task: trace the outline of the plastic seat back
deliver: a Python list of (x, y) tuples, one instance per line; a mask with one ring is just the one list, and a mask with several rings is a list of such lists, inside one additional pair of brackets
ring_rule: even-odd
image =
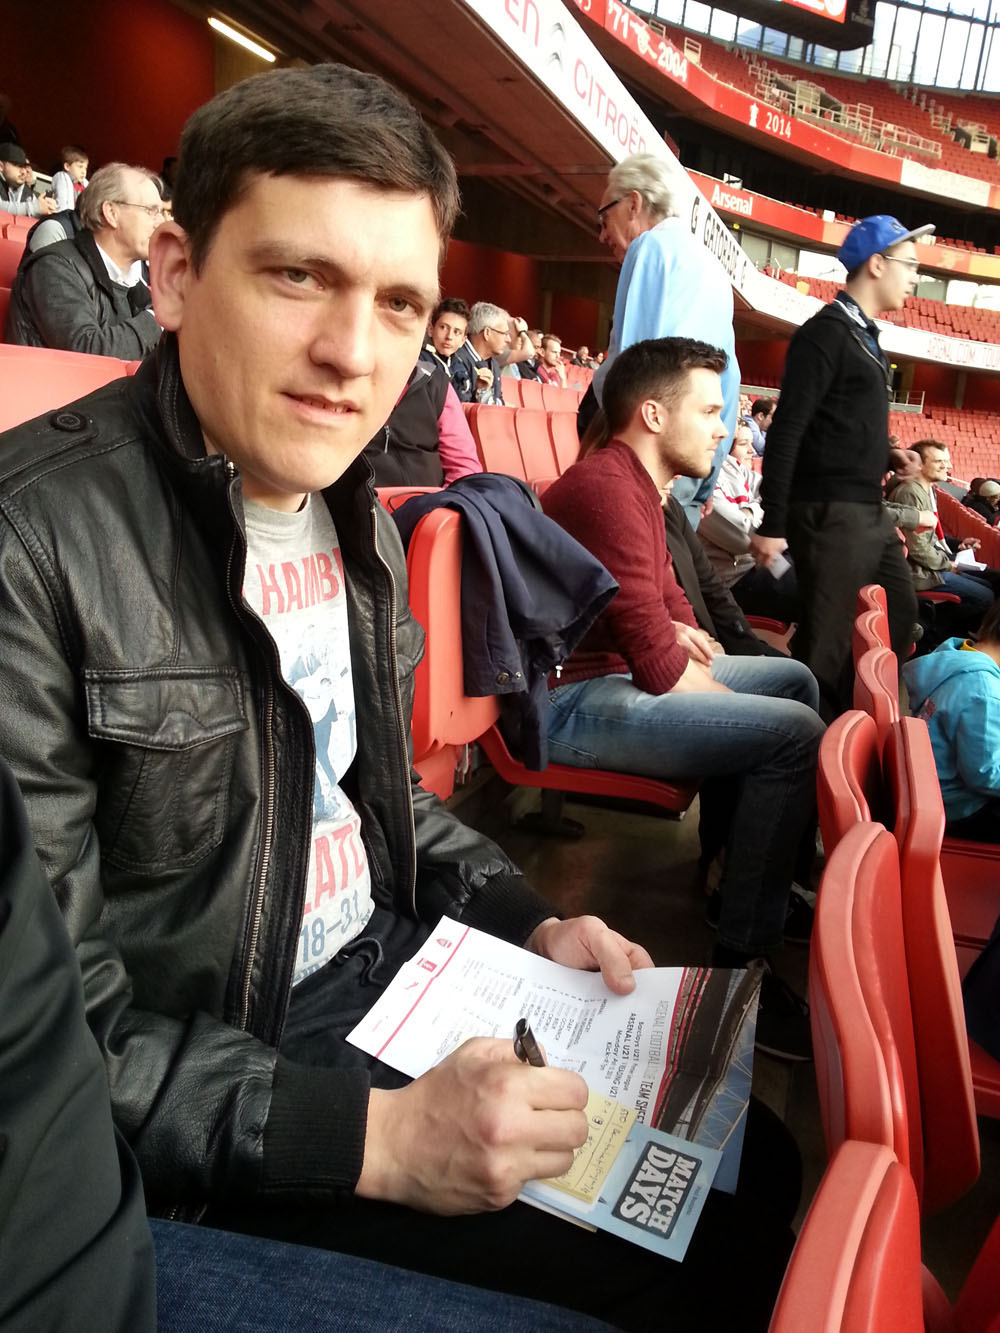
[(979, 1177), (980, 1151), (969, 1049), (952, 926), (938, 859), (945, 819), (927, 725), (921, 719), (905, 718), (892, 725), (886, 745), (885, 767), (895, 809), (895, 835), (899, 848), (903, 889), (902, 913), (923, 1133), (924, 1179), (923, 1206), (926, 1213), (935, 1213), (957, 1199)]
[(415, 671), (412, 729), (415, 766), (429, 789), (446, 799), (453, 791), (457, 748), (478, 738), (499, 717), (496, 697), (469, 697), (464, 692), (461, 611), (461, 515), (456, 511), (441, 507), (426, 514), (413, 529), (407, 556), (410, 607), (426, 634), (425, 654)]
[(515, 432), (523, 466), (525, 478), (530, 482), (551, 480), (559, 475), (558, 468), (549, 433), (547, 413), (530, 408), (521, 408), (515, 412)]
[(919, 1212), (912, 1179), (886, 1146), (848, 1140), (838, 1148), (827, 1168), (799, 1234), (770, 1322), (770, 1333), (886, 1333), (924, 1333)]
[(547, 413), (548, 428), (559, 474), (560, 475), (577, 461), (580, 444), (577, 429), (577, 418), (575, 413), (560, 412)]
[(531, 379), (523, 379), (518, 382), (520, 386), (520, 405), (524, 407), (530, 407), (538, 409), (544, 409), (543, 394), (543, 387), (540, 381)]
[[(893, 1146), (895, 1134), (889, 1082), (878, 1039), (869, 1014), (855, 958), (853, 925), (855, 889), (860, 870), (885, 831), (880, 825), (868, 823), (852, 826), (828, 856), (817, 903), (809, 963), (810, 1014), (819, 1102), (828, 1155), (848, 1138)], [(899, 882), (894, 845), (889, 837), (890, 858)]]
[(505, 405), (517, 408), (523, 406), (523, 398), (521, 390), (522, 381), (511, 376), (503, 377), (502, 389)]
[(855, 708), (864, 711), (874, 718), (881, 748), (884, 744), (890, 725), (899, 718), (899, 700), (898, 667), (895, 655), (891, 650), (883, 648), (873, 648), (862, 655), (856, 666), (853, 701)]
[(559, 385), (542, 385), (542, 405), (548, 411), (576, 411), (579, 404), (579, 394), (576, 389)]
[(879, 583), (862, 586), (858, 593), (856, 610), (859, 615), (872, 610), (880, 610), (887, 618), (887, 596), (884, 588)]
[(55, 350), (0, 344), (0, 430), (5, 430), (68, 404), (126, 374), (126, 364), (117, 358)]
[(919, 1200), (923, 1193), (924, 1161), (918, 1075), (910, 997), (910, 985), (904, 938), (899, 852), (895, 839), (875, 824), (876, 835), (859, 863), (854, 886), (852, 924), (853, 952), (867, 1011), (879, 1044), (890, 1093), (893, 1127), (891, 1144), (899, 1161), (911, 1171)]
[(825, 853), (829, 855), (848, 829), (860, 822), (869, 822), (882, 812), (883, 788), (878, 739), (874, 718), (856, 709), (843, 714), (832, 723), (824, 734), (820, 744), (817, 773), (819, 818)]
[(852, 644), (853, 660), (856, 669), (861, 658), (865, 652), (877, 648), (890, 649), (888, 617), (879, 610), (869, 610), (857, 616), (854, 625)]
[(474, 404), (467, 413), (467, 420), (476, 445), (479, 456), (485, 470), (527, 480), (515, 429), (516, 408)]
[(8, 234), (0, 238), (0, 285), (10, 288), (22, 258), (25, 246), (25, 233), (17, 233), (11, 230)]

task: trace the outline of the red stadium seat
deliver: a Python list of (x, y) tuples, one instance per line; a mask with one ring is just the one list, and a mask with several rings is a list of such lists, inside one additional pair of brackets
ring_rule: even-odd
[(0, 429), (7, 429), (67, 404), (126, 374), (126, 363), (116, 358), (62, 351), (0, 344)]
[[(816, 908), (809, 964), (809, 988), (814, 1054), (821, 1115), (828, 1155), (846, 1139), (851, 1138), (894, 1146), (896, 1131), (890, 1085), (860, 979), (854, 949), (854, 885), (875, 840), (885, 831), (878, 824), (857, 824), (850, 828), (828, 856)], [(895, 849), (891, 847), (891, 858), (883, 855), (881, 860), (895, 860)], [(895, 867), (898, 894), (898, 863)]]
[(515, 430), (515, 407), (469, 404), (466, 409), (467, 420), (476, 445), (479, 456), (485, 470), (527, 480)]
[(858, 593), (856, 610), (858, 615), (868, 611), (881, 611), (886, 617), (887, 624), (887, 598), (884, 587), (876, 584), (862, 586)]
[(941, 875), (939, 855), (944, 818), (927, 728), (921, 720), (906, 717), (892, 726), (885, 748), (886, 771), (893, 796), (896, 840), (900, 851), (903, 926), (920, 1093), (924, 1147), (924, 1211), (934, 1213), (957, 1199), (978, 1178), (980, 1159), (969, 1052), (953, 933)]
[(912, 1180), (887, 1146), (850, 1140), (841, 1144), (828, 1166), (805, 1219), (789, 1263), (770, 1324), (770, 1333), (857, 1333), (925, 1333), (919, 1211)]
[(540, 381), (530, 379), (518, 380), (521, 406), (542, 409), (544, 405), (542, 391), (543, 387)]
[(24, 252), (24, 233), (18, 234), (5, 235), (0, 241), (0, 285), (10, 288)]
[(553, 412), (548, 414), (548, 428), (560, 476), (577, 460), (579, 452), (579, 440), (576, 415), (565, 412)]
[(560, 475), (549, 432), (547, 413), (530, 408), (520, 408), (515, 413), (515, 433), (522, 460), (525, 478), (531, 483), (553, 480)]
[(621, 797), (650, 803), (673, 813), (684, 813), (697, 793), (697, 783), (672, 784), (631, 775), (552, 764), (542, 773), (528, 770), (510, 755), (497, 726), (499, 709), (496, 697), (472, 698), (464, 694), (461, 625), (461, 517), (455, 510), (437, 509), (424, 516), (413, 531), (407, 559), (411, 609), (426, 633), (427, 650), (416, 670), (413, 721), (414, 764), (425, 786), (446, 798), (453, 790), (456, 758), (461, 747), (477, 739), (502, 778), (515, 784), (560, 792), (582, 792), (614, 798)]
[(889, 725), (899, 717), (898, 669), (895, 655), (887, 648), (874, 648), (863, 654), (857, 664), (853, 700), (855, 708), (860, 709), (874, 718), (881, 746), (884, 742)]
[(818, 760), (817, 779), (819, 818), (825, 852), (828, 856), (849, 828), (860, 822), (867, 822), (882, 811), (884, 797), (878, 736), (874, 719), (862, 711), (850, 710), (839, 717), (828, 727), (821, 740)]
[(875, 648), (890, 649), (888, 617), (882, 610), (869, 610), (855, 618), (852, 649), (855, 669), (864, 653)]
[(556, 385), (548, 385), (542, 384), (542, 391), (543, 407), (548, 411), (565, 411), (576, 412), (578, 408), (580, 399), (579, 393), (573, 388)]
[(523, 403), (521, 388), (522, 381), (511, 377), (504, 377), (501, 385), (505, 406), (521, 407)]

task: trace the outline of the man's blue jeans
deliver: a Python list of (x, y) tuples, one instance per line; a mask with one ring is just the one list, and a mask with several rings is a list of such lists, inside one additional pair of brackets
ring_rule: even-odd
[(405, 1328), (410, 1333), (438, 1333), (442, 1330), (480, 1330), (484, 1333), (567, 1333), (611, 1331), (609, 1326), (575, 1311), (436, 1278), (344, 1254), (177, 1223), (151, 1221), (157, 1256), (158, 1333), (283, 1333), (286, 1329), (301, 1333), (384, 1333)]
[(972, 576), (950, 571), (942, 571), (942, 583), (937, 586), (940, 590), (956, 594), (962, 599), (965, 609), (978, 616), (983, 615), (993, 604), (994, 598), (992, 590), (987, 583)]
[(637, 688), (628, 675), (611, 675), (559, 687), (550, 694), (549, 743), (551, 761), (667, 779), (687, 779), (727, 776), (739, 778), (723, 876), (719, 939), (724, 946), (746, 953), (762, 953), (780, 941), (799, 842), (814, 809), (816, 756), (824, 727), (817, 713), (819, 694), (815, 679), (804, 664), (785, 658), (716, 656), (712, 668), (713, 678), (735, 692), (650, 695)]

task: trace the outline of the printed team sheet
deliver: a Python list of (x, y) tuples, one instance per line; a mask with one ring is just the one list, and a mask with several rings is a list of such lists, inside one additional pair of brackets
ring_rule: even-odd
[(418, 1078), (471, 1036), (512, 1038), (517, 1019), (527, 1018), (550, 1064), (581, 1073), (592, 1092), (635, 1112), (637, 1124), (722, 1153), (714, 1185), (731, 1193), (736, 1185), (750, 1084), (759, 975), (750, 969), (658, 968), (636, 971), (636, 989), (628, 996), (613, 995), (598, 974), (567, 968), (443, 916), (418, 954), (402, 967), (386, 991), (347, 1039), (402, 1072)]

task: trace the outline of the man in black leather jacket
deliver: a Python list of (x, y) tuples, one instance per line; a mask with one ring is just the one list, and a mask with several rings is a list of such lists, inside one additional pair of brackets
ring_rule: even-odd
[[(437, 289), (437, 265), (458, 206), (454, 166), (411, 108), (381, 80), (334, 65), (251, 78), (197, 111), (184, 132), (174, 214), (150, 245), (156, 315), (169, 332), (137, 375), (7, 434), (0, 455), (0, 631), (4, 693), (0, 741), (22, 787), (36, 843), (79, 955), (90, 1025), (105, 1056), (116, 1122), (137, 1155), (152, 1206), (262, 1207), (252, 1226), (275, 1229), (306, 1200), (380, 1200), (419, 1233), (411, 1207), (443, 1215), (503, 1208), (527, 1179), (561, 1173), (586, 1135), (586, 1085), (573, 1072), (521, 1066), (509, 1040), (467, 1042), (424, 1077), (409, 1083), (342, 1040), (443, 912), (569, 965), (600, 971), (620, 994), (650, 957), (590, 916), (561, 922), (503, 854), (416, 785), (409, 765), (409, 707), (423, 638), (407, 607), (405, 565), (394, 526), (375, 501), (360, 451), (393, 405), (415, 360)], [(305, 513), (333, 536), (335, 561), (320, 550), (322, 586), (346, 589), (341, 670), (352, 678), (357, 750), (341, 774), (338, 801), (356, 816), (355, 866), (370, 895), (349, 945), (293, 988), (305, 928), (328, 904), (311, 874), (319, 731), (251, 597), (255, 532)]]

